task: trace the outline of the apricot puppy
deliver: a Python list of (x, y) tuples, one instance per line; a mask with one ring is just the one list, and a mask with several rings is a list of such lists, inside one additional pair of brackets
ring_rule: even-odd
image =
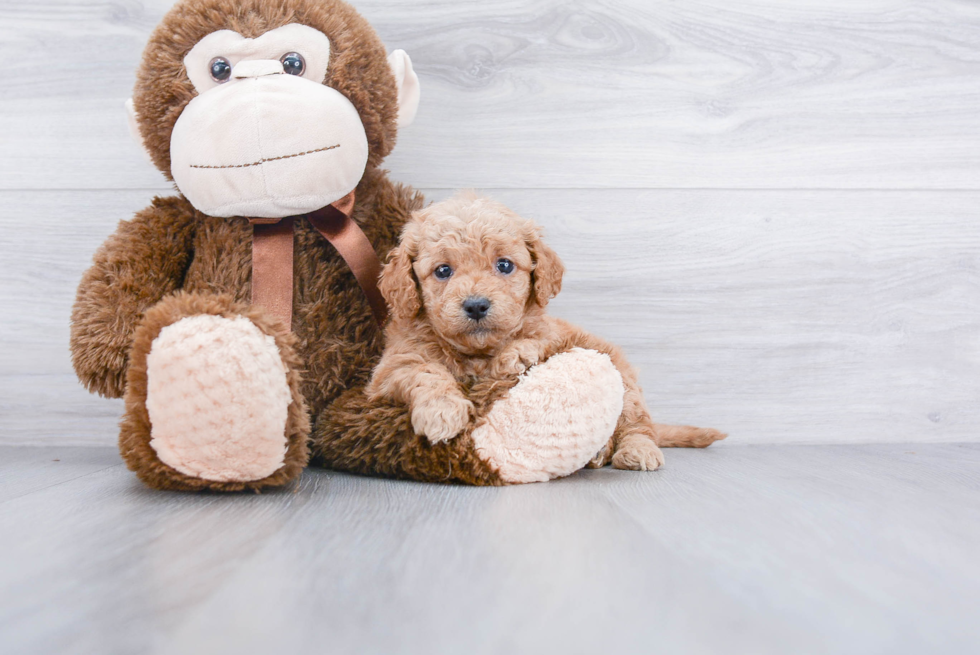
[(564, 267), (555, 252), (543, 243), (538, 226), (495, 201), (467, 192), (414, 213), (381, 275), (380, 288), (391, 309), (391, 319), (386, 329), (386, 348), (366, 390), (372, 398), (390, 398), (410, 406), (413, 429), (435, 443), (454, 438), (468, 427), (474, 409), (459, 384), (465, 380), (514, 377), (553, 355), (578, 347), (607, 354), (622, 376), (625, 390), (623, 409), (610, 442), (589, 463), (595, 468), (611, 461), (616, 469), (655, 470), (665, 461), (659, 446), (706, 446), (727, 436), (713, 429), (654, 424), (646, 407), (635, 371), (617, 347), (545, 312), (546, 303), (560, 291)]

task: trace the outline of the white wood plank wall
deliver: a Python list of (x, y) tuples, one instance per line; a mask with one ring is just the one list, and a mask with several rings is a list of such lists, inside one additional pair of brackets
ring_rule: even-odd
[[(734, 0), (702, 2), (366, 0), (356, 3), (391, 47), (410, 52), (424, 87), (419, 119), (403, 133), (389, 164), (393, 178), (413, 184), (437, 200), (459, 187), (480, 187), (542, 223), (570, 271), (553, 311), (624, 344), (640, 369), (649, 402), (660, 420), (708, 424), (731, 431), (729, 443), (977, 441), (980, 430), (980, 4), (955, 1)], [(171, 2), (44, 0), (0, 3), (0, 370), (0, 444), (112, 444), (121, 404), (88, 396), (74, 380), (67, 353), (68, 317), (76, 283), (99, 243), (125, 218), (170, 188), (129, 140), (122, 109), (146, 38)]]

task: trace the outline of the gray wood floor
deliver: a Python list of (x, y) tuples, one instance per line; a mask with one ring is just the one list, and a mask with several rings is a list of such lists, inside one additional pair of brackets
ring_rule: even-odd
[(502, 489), (463, 488), (369, 479), (311, 469), (293, 489), (261, 495), (193, 495), (153, 492), (140, 485), (108, 448), (0, 448), (0, 653), (653, 653), (976, 653), (980, 647), (980, 557), (980, 444), (919, 445), (753, 446), (667, 451), (667, 467), (658, 473), (587, 471), (557, 482)]

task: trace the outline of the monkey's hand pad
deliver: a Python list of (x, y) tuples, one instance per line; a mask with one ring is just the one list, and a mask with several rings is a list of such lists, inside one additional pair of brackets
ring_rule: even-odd
[(198, 315), (184, 318), (162, 329), (147, 356), (147, 408), (152, 427), (150, 445), (163, 463), (186, 475), (217, 481), (252, 481), (267, 477), (283, 466), (286, 449), (285, 430), (291, 396), (283, 363), (273, 337), (263, 333), (245, 317), (228, 318), (212, 315)]
[(146, 312), (135, 334), (127, 375), (126, 410), (120, 432), (120, 450), (129, 467), (153, 488), (188, 490), (210, 489), (232, 491), (280, 486), (298, 476), (308, 461), (307, 440), (309, 429), (306, 406), (299, 389), (301, 363), (292, 346), (296, 339), (260, 308), (233, 302), (228, 296), (180, 293), (167, 297)]
[(611, 438), (623, 409), (624, 388), (622, 377), (607, 355), (593, 350), (576, 348), (550, 357), (547, 361), (528, 370), (506, 397), (494, 403), (484, 420), (471, 434), (477, 455), (495, 469), (503, 480), (510, 483), (540, 482), (568, 475), (584, 467)]

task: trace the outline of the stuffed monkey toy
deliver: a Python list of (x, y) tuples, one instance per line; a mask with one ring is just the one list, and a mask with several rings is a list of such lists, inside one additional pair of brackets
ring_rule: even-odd
[[(132, 127), (155, 166), (177, 186), (178, 195), (156, 198), (103, 243), (80, 284), (72, 314), (71, 349), (75, 371), (89, 391), (126, 400), (119, 441), (123, 459), (145, 484), (158, 489), (231, 491), (282, 486), (295, 479), (310, 462), (335, 469), (408, 479), (490, 485), (549, 479), (569, 474), (589, 463), (611, 436), (592, 421), (562, 420), (558, 430), (546, 415), (551, 397), (587, 416), (616, 420), (623, 402), (608, 391), (623, 386), (607, 358), (576, 362), (578, 374), (536, 379), (533, 372), (506, 385), (473, 385), (469, 391), (477, 408), (474, 427), (492, 411), (509, 417), (507, 433), (470, 430), (452, 440), (434, 445), (412, 431), (406, 406), (369, 402), (362, 391), (381, 352), (384, 308), (377, 291), (378, 262), (394, 247), (404, 222), (424, 204), (419, 193), (390, 181), (380, 166), (395, 144), (397, 129), (413, 120), (419, 99), (419, 84), (408, 56), (400, 50), (389, 55), (369, 24), (350, 6), (338, 0), (180, 0), (163, 19), (145, 49), (129, 111)], [(516, 404), (508, 390), (524, 384), (533, 403)]]

